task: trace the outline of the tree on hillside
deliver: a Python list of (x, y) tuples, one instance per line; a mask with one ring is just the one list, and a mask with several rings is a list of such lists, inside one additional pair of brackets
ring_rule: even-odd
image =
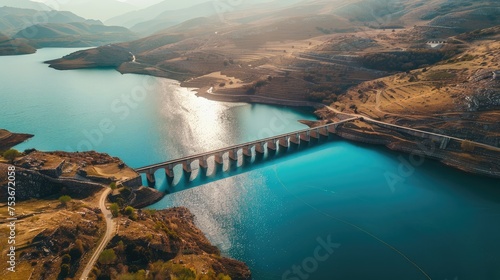
[(3, 157), (11, 163), (13, 163), (16, 158), (21, 156), (21, 153), (18, 151), (14, 149), (9, 149), (3, 153)]
[(62, 205), (66, 206), (68, 202), (69, 202), (73, 199), (71, 197), (67, 195), (64, 195), (60, 197), (59, 196), (59, 200)]
[(134, 209), (135, 210), (132, 206), (127, 206), (124, 210), (124, 214), (129, 216), (134, 213)]
[(116, 259), (117, 257), (113, 249), (107, 249), (103, 251), (99, 257), (98, 262), (105, 265), (113, 263)]
[(110, 205), (110, 210), (113, 216), (114, 217), (118, 217), (119, 211), (119, 205), (116, 203), (114, 203)]

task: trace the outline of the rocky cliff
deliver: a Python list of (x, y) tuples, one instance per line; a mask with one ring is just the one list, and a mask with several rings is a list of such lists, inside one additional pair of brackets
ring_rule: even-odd
[(119, 230), (117, 234), (108, 245), (107, 249), (110, 254), (116, 256), (107, 262), (101, 262), (93, 271), (94, 277), (101, 279), (138, 279), (148, 274), (144, 279), (227, 279), (227, 275), (234, 280), (242, 280), (251, 279), (251, 274), (248, 268), (244, 263), (221, 256), (218, 248), (212, 245), (194, 223), (194, 215), (185, 208), (173, 208), (159, 211), (149, 210), (138, 210), (129, 217), (120, 217), (118, 221), (119, 225)]

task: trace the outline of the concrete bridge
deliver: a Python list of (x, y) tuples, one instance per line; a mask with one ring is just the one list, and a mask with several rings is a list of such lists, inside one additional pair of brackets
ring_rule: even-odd
[(262, 155), (268, 151), (275, 151), (279, 149), (287, 149), (293, 144), (298, 145), (302, 142), (310, 142), (311, 138), (318, 139), (322, 136), (327, 136), (330, 134), (335, 134), (338, 126), (342, 124), (361, 118), (357, 116), (337, 122), (280, 135), (228, 147), (213, 151), (198, 154), (143, 167), (134, 170), (139, 173), (145, 174), (149, 185), (154, 185), (156, 181), (155, 174), (156, 170), (164, 169), (168, 180), (171, 184), (174, 178), (174, 166), (181, 165), (185, 173), (189, 174), (193, 171), (192, 162), (197, 162), (201, 172), (207, 174), (208, 166), (208, 159), (214, 157), (215, 168), (222, 167), (224, 163), (224, 155), (227, 154), (230, 163), (237, 163), (240, 151), (244, 158), (252, 158), (253, 155), (257, 156)]

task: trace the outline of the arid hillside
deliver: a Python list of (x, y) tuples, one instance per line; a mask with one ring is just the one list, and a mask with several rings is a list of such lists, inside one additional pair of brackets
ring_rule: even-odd
[(215, 100), (257, 102), (290, 105), (316, 106), (329, 105), (346, 112), (356, 112), (388, 121), (420, 128), (430, 128), (491, 145), (498, 145), (498, 88), (497, 72), (500, 68), (497, 62), (498, 53), (499, 3), (495, 1), (446, 0), (420, 1), (376, 1), (372, 0), (350, 1), (318, 1), (306, 1), (279, 9), (250, 9), (245, 13), (241, 11), (225, 14), (224, 20), (214, 17), (192, 19), (140, 40), (78, 52), (50, 62), (52, 67), (59, 69), (97, 67), (113, 67), (124, 73), (137, 73), (172, 78), (182, 81), (183, 86), (199, 88), (198, 94)]
[[(111, 60), (108, 53), (98, 53), (106, 48), (94, 49), (92, 55), (87, 56), (85, 51), (50, 62), (53, 68), (62, 69), (101, 66), (117, 67), (122, 73), (139, 73), (172, 78), (184, 81), (186, 86), (202, 88), (203, 94), (210, 87), (218, 94), (254, 95), (272, 98), (331, 103), (349, 88), (363, 82), (390, 75), (395, 72), (415, 69), (425, 65), (431, 65), (458, 54), (467, 47), (457, 44), (435, 45), (425, 44), (429, 41), (444, 41), (463, 32), (500, 24), (495, 12), (500, 5), (494, 1), (483, 1), (479, 3), (467, 0), (453, 1), (444, 0), (426, 1), (340, 1), (307, 1), (280, 9), (258, 9), (254, 7), (244, 11), (237, 10), (224, 16), (223, 20), (218, 16), (195, 18), (166, 29), (149, 37), (115, 46), (122, 51), (117, 51)], [(390, 53), (395, 53), (401, 57), (396, 66), (381, 68)], [(459, 18), (464, 24), (454, 24), (450, 27), (451, 18)], [(128, 55), (129, 51), (135, 56), (135, 61)], [(487, 15), (481, 21), (478, 15)], [(103, 60), (112, 61), (108, 66)]]
[(498, 122), (500, 118), (500, 42), (500, 26), (460, 35), (450, 39), (466, 46), (466, 51), (452, 58), (430, 66), (363, 83), (351, 89), (331, 106), (346, 112), (354, 112), (392, 123), (439, 132), (443, 132), (449, 135), (480, 142), (495, 146), (499, 146), (500, 126)]

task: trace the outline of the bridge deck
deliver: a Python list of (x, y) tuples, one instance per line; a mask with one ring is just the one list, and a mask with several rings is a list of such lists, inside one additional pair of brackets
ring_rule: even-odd
[(354, 117), (349, 119), (343, 120), (335, 123), (331, 123), (313, 128), (309, 128), (284, 134), (279, 135), (245, 143), (231, 146), (207, 152), (189, 156), (164, 162), (143, 167), (135, 169), (136, 172), (140, 173), (162, 168), (164, 168), (170, 165), (177, 165), (189, 160), (195, 160), (207, 156), (211, 156), (215, 154), (223, 153), (237, 149), (245, 148), (246, 147), (261, 143), (275, 140), (279, 140), (280, 138), (289, 137), (299, 134), (307, 132), (315, 131), (321, 129), (327, 128), (331, 126), (337, 125), (355, 120), (361, 117)]

